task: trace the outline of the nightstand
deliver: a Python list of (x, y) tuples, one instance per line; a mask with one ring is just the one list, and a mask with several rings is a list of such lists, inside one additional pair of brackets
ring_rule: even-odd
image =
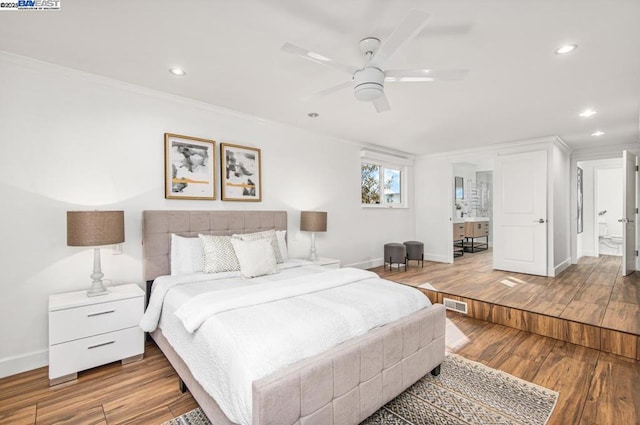
[(144, 333), (138, 325), (144, 312), (144, 292), (136, 283), (110, 287), (107, 295), (88, 297), (85, 290), (49, 296), (49, 372), (50, 386), (78, 378), (77, 372), (119, 360), (124, 364), (142, 359), (144, 351)]
[(313, 263), (325, 268), (332, 269), (337, 269), (341, 267), (341, 261), (337, 259), (335, 259), (324, 257), (319, 257), (318, 261)]

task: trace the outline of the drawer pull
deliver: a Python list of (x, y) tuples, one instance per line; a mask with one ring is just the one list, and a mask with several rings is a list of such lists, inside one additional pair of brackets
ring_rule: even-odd
[(113, 344), (116, 342), (114, 341), (108, 341), (110, 342), (106, 342), (102, 343), (87, 347), (87, 349), (92, 349), (108, 345)]
[(87, 317), (92, 317), (107, 314), (113, 313), (116, 311), (114, 310), (109, 310), (107, 311), (99, 312), (87, 314)]

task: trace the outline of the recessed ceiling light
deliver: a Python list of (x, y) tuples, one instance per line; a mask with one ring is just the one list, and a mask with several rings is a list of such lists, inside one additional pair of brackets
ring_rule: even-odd
[(560, 47), (555, 50), (555, 54), (561, 55), (562, 54), (566, 54), (571, 52), (577, 49), (578, 45), (576, 44), (568, 44)]
[(591, 136), (595, 136), (596, 137), (601, 136), (605, 134), (605, 132), (598, 130), (591, 134)]
[(596, 114), (598, 112), (592, 109), (587, 109), (585, 110), (578, 115), (581, 117), (590, 117)]
[(312, 118), (316, 118), (320, 115), (319, 114), (315, 112), (311, 112), (307, 114), (308, 116), (308, 117)]
[(170, 68), (169, 71), (172, 75), (177, 76), (184, 76), (186, 73), (183, 69), (175, 67), (174, 68)]

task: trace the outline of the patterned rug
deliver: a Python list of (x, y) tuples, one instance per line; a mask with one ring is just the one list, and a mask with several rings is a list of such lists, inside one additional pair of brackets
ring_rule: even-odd
[[(441, 374), (436, 377), (428, 374), (393, 400), (388, 403), (361, 424), (370, 425), (382, 424), (386, 425), (471, 424), (508, 424), (523, 425), (546, 424), (554, 408), (558, 398), (558, 393), (456, 355), (452, 354), (446, 357), (442, 365)], [(164, 425), (212, 425), (199, 408), (163, 424)]]

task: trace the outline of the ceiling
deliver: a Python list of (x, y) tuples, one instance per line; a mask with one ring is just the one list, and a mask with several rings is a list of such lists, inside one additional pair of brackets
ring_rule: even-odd
[[(485, 145), (557, 135), (574, 149), (639, 142), (640, 60), (640, 0), (544, 0), (462, 1), (316, 0), (160, 1), (156, 0), (112, 1), (61, 0), (59, 11), (7, 11), (0, 13), (0, 50), (18, 54), (182, 96), (351, 141), (383, 146), (418, 155), (477, 147)], [(468, 69), (468, 75), (461, 82), (387, 83), (384, 88), (392, 110), (377, 114), (371, 104), (356, 100), (350, 87), (325, 97), (304, 98), (308, 95), (350, 79), (350, 75), (279, 51), (286, 41), (347, 64), (361, 65), (365, 62), (357, 46), (360, 39), (374, 35), (384, 41), (413, 8), (432, 14), (424, 30), (389, 61), (386, 68)], [(565, 43), (578, 43), (578, 50), (560, 57), (553, 50)], [(171, 76), (167, 68), (180, 65), (188, 73), (182, 77)], [(599, 113), (588, 119), (577, 115), (588, 106)], [(601, 137), (590, 136), (597, 129), (607, 132)], [(316, 119), (308, 118), (309, 111), (320, 114)]]

